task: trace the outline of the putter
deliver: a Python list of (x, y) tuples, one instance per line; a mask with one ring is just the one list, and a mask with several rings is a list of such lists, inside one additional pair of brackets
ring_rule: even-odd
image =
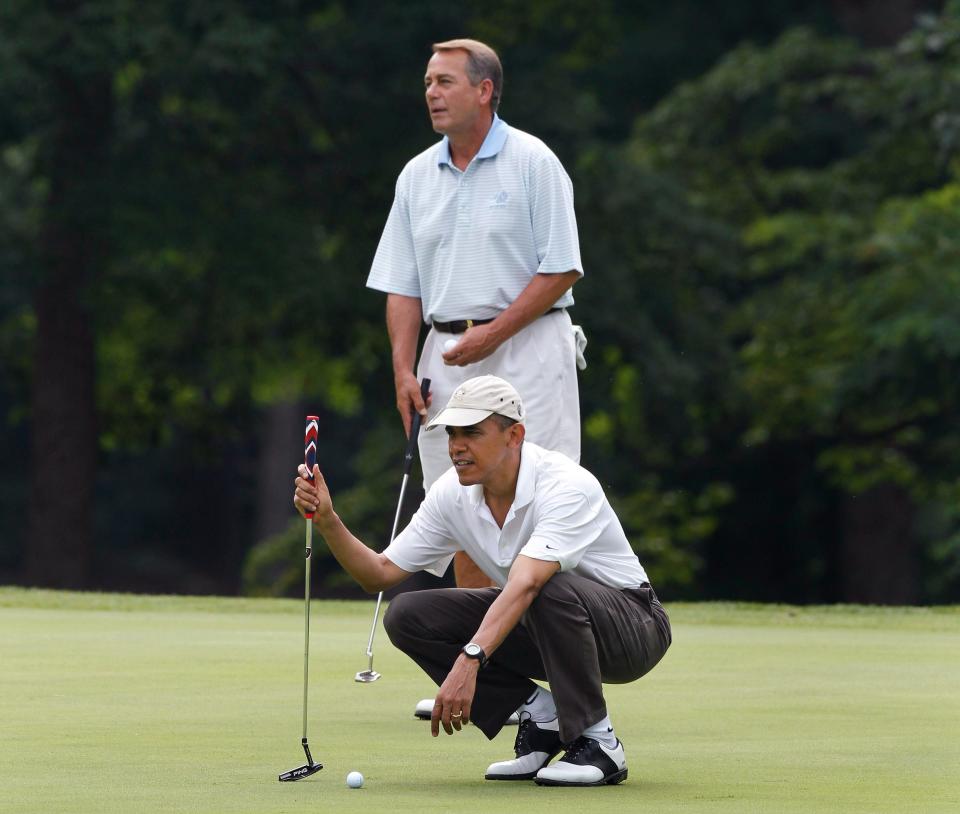
[[(296, 781), (310, 776), (323, 768), (322, 764), (313, 760), (307, 739), (307, 713), (309, 662), (309, 637), (312, 539), (312, 513), (306, 513), (305, 580), (304, 666), (303, 683), (303, 706), (302, 737), (301, 744), (307, 759), (306, 764), (278, 775), (280, 782)], [(318, 416), (307, 416), (306, 420), (304, 457), (309, 480), (313, 481), (313, 470), (316, 460), (318, 425)]]
[[(403, 469), (404, 473), (390, 539), (391, 544), (396, 535), (402, 507), (411, 469), (421, 423), (421, 416), (417, 411), (413, 411), (411, 429), (404, 457)], [(384, 593), (380, 591), (377, 597), (373, 619), (367, 645), (366, 652), (368, 659), (368, 669), (355, 673), (355, 681), (361, 683), (369, 683), (379, 679), (382, 675), (373, 669), (373, 643)], [(429, 391), (430, 379), (424, 378), (421, 383), (421, 395), (425, 402)]]

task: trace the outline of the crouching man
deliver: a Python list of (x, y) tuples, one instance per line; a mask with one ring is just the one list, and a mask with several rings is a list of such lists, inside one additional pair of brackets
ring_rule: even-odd
[(634, 682), (657, 664), (671, 643), (670, 623), (596, 478), (566, 457), (524, 441), (524, 412), (520, 397), (509, 383), (492, 375), (464, 381), (426, 431), (445, 426), (452, 466), (433, 486), (409, 524), (383, 553), (377, 554), (352, 535), (337, 516), (318, 466), (312, 483), (301, 465), (293, 502), (301, 513), (314, 511), (314, 523), (342, 567), (371, 594), (394, 586), (421, 569), (442, 573), (455, 552), (463, 549), (498, 588), (427, 590), (402, 594), (391, 602), (383, 623), (392, 643), (412, 658), (439, 685), (431, 720), (432, 735), (452, 734), (471, 721), (492, 740), (510, 714), (519, 709), (521, 721), (515, 741), (515, 758), (490, 765), (485, 776), (489, 780), (532, 780), (541, 785), (586, 786), (620, 783), (628, 776), (624, 749), (612, 726), (601, 684)]

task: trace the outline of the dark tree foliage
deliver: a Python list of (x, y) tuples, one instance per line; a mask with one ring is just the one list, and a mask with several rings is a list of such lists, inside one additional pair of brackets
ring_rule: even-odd
[(719, 517), (720, 531), (711, 541), (707, 573), (723, 592), (743, 592), (743, 581), (765, 573), (769, 599), (791, 584), (790, 597), (897, 603), (956, 597), (960, 572), (958, 533), (957, 383), (960, 379), (960, 335), (955, 321), (960, 269), (958, 159), (960, 22), (952, 8), (943, 18), (923, 18), (916, 30), (891, 49), (868, 52), (851, 41), (821, 38), (804, 29), (788, 32), (770, 48), (740, 47), (701, 79), (677, 89), (640, 123), (629, 153), (636, 166), (665, 173), (684, 189), (686, 201), (703, 217), (713, 218), (738, 234), (736, 285), (728, 290), (722, 332), (736, 360), (725, 370), (737, 399), (735, 434), (725, 452), (727, 472), (740, 494)]
[[(875, 506), (891, 507), (883, 574), (912, 572), (912, 601), (955, 596), (957, 555), (951, 424), (956, 370), (949, 310), (955, 226), (956, 8), (928, 21), (899, 46), (875, 51), (835, 36), (839, 25), (870, 39), (869, 23), (837, 3), (737, 2), (707, 13), (701, 3), (492, 2), (476, 10), (431, 1), (400, 4), (233, 0), (155, 3), (12, 0), (0, 7), (0, 397), (6, 417), (0, 487), (0, 578), (60, 586), (233, 592), (249, 550), (270, 529), (262, 509), (289, 489), (263, 485), (297, 463), (301, 412), (321, 413), (321, 449), (342, 513), (364, 539), (381, 546), (392, 521), (402, 436), (394, 408), (382, 297), (362, 286), (400, 168), (435, 139), (422, 109), (421, 78), (431, 42), (458, 35), (484, 38), (500, 50), (507, 71), (502, 117), (548, 141), (574, 176), (587, 277), (577, 288), (574, 317), (588, 329), (590, 366), (583, 374), (584, 462), (602, 477), (657, 584), (677, 595), (813, 599), (864, 598), (864, 536), (877, 539)], [(278, 575), (268, 555), (303, 533), (299, 524), (253, 554), (247, 574)]]

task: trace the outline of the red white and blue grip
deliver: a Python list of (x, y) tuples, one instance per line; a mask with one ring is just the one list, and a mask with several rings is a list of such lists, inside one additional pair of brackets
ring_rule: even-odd
[[(305, 437), (304, 442), (304, 460), (308, 473), (308, 480), (312, 483), (314, 479), (313, 470), (316, 463), (318, 431), (318, 427), (319, 417), (308, 415), (306, 418)], [(306, 518), (312, 518), (313, 512), (306, 512)]]

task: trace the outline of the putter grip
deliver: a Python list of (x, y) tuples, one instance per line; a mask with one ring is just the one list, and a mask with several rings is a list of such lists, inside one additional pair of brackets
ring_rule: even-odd
[[(306, 418), (305, 437), (304, 442), (304, 462), (308, 471), (308, 480), (312, 483), (314, 479), (313, 470), (316, 460), (318, 429), (318, 417), (308, 415)], [(313, 512), (306, 513), (306, 518), (312, 518)]]
[[(412, 417), (411, 429), (404, 457), (403, 471), (405, 475), (409, 475), (412, 465), (415, 449), (416, 451), (418, 435), (420, 430), (422, 418), (419, 412), (414, 411)], [(429, 392), (431, 380), (428, 378), (424, 378), (421, 383), (421, 396), (425, 401)]]

